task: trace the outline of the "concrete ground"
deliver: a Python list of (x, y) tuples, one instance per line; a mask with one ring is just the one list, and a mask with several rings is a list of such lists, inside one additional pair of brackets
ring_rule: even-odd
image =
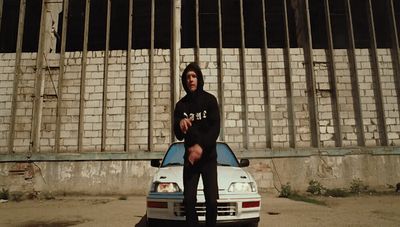
[[(129, 196), (125, 198), (116, 196), (112, 197), (93, 197), (87, 196), (69, 197), (58, 197), (52, 200), (29, 200), (18, 202), (10, 202), (0, 203), (0, 226), (20, 226), (24, 227), (55, 226), (79, 226), (83, 227), (94, 226), (128, 226), (145, 227), (145, 196)], [(373, 196), (366, 195), (343, 198), (333, 198), (325, 197), (321, 198), (327, 205), (323, 206), (281, 198), (267, 193), (262, 193), (262, 205), (260, 226), (399, 226), (400, 220), (400, 194)]]

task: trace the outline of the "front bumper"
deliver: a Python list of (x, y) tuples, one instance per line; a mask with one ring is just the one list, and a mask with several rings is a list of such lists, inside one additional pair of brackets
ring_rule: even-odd
[[(225, 224), (230, 225), (233, 223), (256, 223), (259, 221), (261, 205), (261, 196), (257, 193), (253, 193), (249, 194), (237, 194), (221, 195), (217, 202), (218, 213), (217, 218), (217, 223), (224, 225)], [(180, 193), (174, 194), (152, 193), (147, 197), (147, 218), (150, 223), (157, 222), (161, 220), (176, 223), (174, 224), (184, 223), (185, 219), (185, 214), (183, 202), (183, 195)], [(200, 195), (197, 198), (198, 204), (196, 208), (200, 222), (204, 222), (206, 209), (205, 210), (204, 196)]]
[[(186, 227), (184, 219), (183, 221), (168, 220), (156, 219), (154, 219), (148, 218), (147, 222), (149, 227), (157, 226), (170, 227)], [(223, 227), (240, 226), (244, 226), (248, 224), (257, 223), (259, 222), (259, 218), (252, 218), (250, 219), (246, 219), (231, 221), (217, 221), (217, 226), (219, 227)], [(205, 222), (204, 221), (200, 221), (200, 226), (205, 226)]]

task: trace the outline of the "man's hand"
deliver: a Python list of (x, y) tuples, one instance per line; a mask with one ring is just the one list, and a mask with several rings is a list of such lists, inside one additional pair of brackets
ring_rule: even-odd
[(192, 125), (192, 123), (190, 119), (186, 118), (185, 118), (181, 120), (179, 124), (180, 126), (181, 131), (185, 134), (186, 134), (188, 130)]
[(200, 145), (196, 144), (194, 145), (188, 149), (189, 153), (188, 161), (193, 165), (196, 162), (201, 158), (203, 151), (203, 150)]

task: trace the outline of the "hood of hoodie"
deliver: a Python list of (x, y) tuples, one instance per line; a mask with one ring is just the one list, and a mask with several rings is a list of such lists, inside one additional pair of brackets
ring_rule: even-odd
[(204, 82), (203, 76), (202, 72), (200, 68), (196, 63), (193, 62), (188, 65), (187, 66), (183, 72), (181, 77), (182, 81), (182, 84), (187, 94), (191, 94), (192, 92), (191, 92), (187, 86), (187, 79), (186, 81), (187, 72), (192, 71), (193, 71), (196, 73), (197, 77), (197, 88), (195, 92), (192, 93), (194, 93), (196, 93), (203, 90)]

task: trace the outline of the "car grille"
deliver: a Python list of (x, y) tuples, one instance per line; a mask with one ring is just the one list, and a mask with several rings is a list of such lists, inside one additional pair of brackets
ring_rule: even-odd
[[(235, 216), (236, 214), (236, 203), (217, 203), (217, 208), (218, 216)], [(183, 203), (175, 203), (174, 206), (174, 212), (175, 216), (185, 216), (185, 212), (184, 205)], [(198, 216), (205, 216), (206, 212), (206, 207), (205, 203), (198, 203), (197, 202), (196, 209)]]

